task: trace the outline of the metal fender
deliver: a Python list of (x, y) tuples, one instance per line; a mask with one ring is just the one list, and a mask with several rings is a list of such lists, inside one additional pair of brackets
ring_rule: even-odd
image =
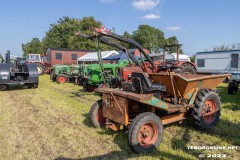
[(0, 64), (0, 84), (5, 84), (9, 82), (10, 80), (10, 64), (6, 64), (2, 63), (4, 64)]

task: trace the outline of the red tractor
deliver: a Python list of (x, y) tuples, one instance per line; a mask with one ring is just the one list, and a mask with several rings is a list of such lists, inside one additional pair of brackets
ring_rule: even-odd
[[(133, 66), (125, 67), (121, 68), (121, 76), (123, 81), (127, 81), (131, 80), (131, 76), (132, 72), (140, 72), (157, 73), (162, 71), (166, 71), (166, 67), (165, 69), (166, 64), (171, 66), (170, 70), (177, 73), (184, 74), (196, 74), (196, 68), (194, 63), (186, 61), (180, 61), (179, 58), (179, 52), (181, 45), (182, 44), (171, 45), (167, 45), (163, 47), (164, 49), (163, 56), (162, 60), (158, 61), (153, 61), (153, 59), (147, 54), (142, 46), (137, 42), (133, 40), (116, 34), (111, 32), (110, 30), (104, 29), (106, 30), (100, 29), (94, 29), (96, 35), (94, 36), (98, 38), (103, 37), (109, 37), (127, 43), (129, 43), (135, 46), (140, 51), (141, 63), (140, 65), (135, 63), (137, 65)], [(175, 47), (177, 48), (177, 52), (176, 59), (172, 59), (168, 60), (166, 58), (166, 49), (169, 47)]]
[(26, 63), (35, 63), (37, 67), (38, 73), (40, 75), (44, 74), (46, 69), (46, 57), (44, 55), (36, 54), (27, 54), (26, 59)]

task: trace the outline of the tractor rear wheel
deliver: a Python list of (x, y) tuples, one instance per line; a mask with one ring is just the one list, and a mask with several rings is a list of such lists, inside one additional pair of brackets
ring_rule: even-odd
[(106, 118), (103, 117), (103, 113), (102, 100), (99, 100), (95, 102), (91, 108), (89, 114), (90, 121), (92, 125), (96, 128), (104, 127), (106, 122)]
[(228, 94), (233, 95), (237, 94), (238, 89), (238, 85), (237, 81), (230, 81), (228, 85)]
[(220, 113), (220, 104), (221, 104), (219, 96), (213, 91), (208, 89), (203, 89), (198, 92), (198, 93), (195, 100), (193, 110), (193, 116), (195, 123), (195, 127), (200, 130), (209, 130), (216, 126), (219, 121)]
[(67, 81), (67, 77), (64, 75), (59, 75), (59, 77), (58, 75), (56, 79), (57, 83), (61, 84), (66, 82)]
[(45, 71), (45, 66), (41, 65), (43, 64), (37, 63), (36, 63), (38, 74), (39, 75), (43, 75)]
[(197, 71), (196, 70), (191, 64), (187, 63), (184, 63), (178, 67), (173, 69), (172, 71), (180, 74), (196, 74)]
[(151, 152), (159, 146), (162, 140), (163, 134), (163, 126), (162, 122), (158, 116), (153, 113), (149, 112), (144, 112), (146, 113), (142, 113), (135, 118), (134, 119), (129, 129), (128, 134), (128, 141), (130, 146), (134, 152), (139, 153), (149, 153)]

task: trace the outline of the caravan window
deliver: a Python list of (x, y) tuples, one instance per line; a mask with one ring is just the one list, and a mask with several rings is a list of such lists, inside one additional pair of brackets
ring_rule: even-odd
[(197, 59), (197, 67), (205, 67), (205, 59)]
[(231, 68), (238, 68), (238, 66), (239, 54), (232, 54), (231, 57)]
[(56, 53), (55, 56), (56, 60), (62, 60), (62, 53)]
[(77, 60), (78, 56), (77, 58), (77, 54), (71, 54), (71, 59), (73, 60)]

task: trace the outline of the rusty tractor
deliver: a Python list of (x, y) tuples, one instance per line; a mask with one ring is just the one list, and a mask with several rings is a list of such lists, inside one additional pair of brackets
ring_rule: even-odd
[(123, 89), (103, 88), (98, 88), (94, 91), (100, 93), (101, 99), (95, 102), (91, 108), (89, 114), (91, 124), (95, 127), (105, 127), (116, 131), (124, 128), (128, 128), (128, 142), (133, 151), (137, 153), (150, 153), (160, 145), (163, 136), (164, 130), (163, 126), (169, 124), (176, 122), (180, 122), (186, 119), (192, 118), (197, 129), (205, 131), (211, 129), (218, 123), (220, 115), (221, 107), (220, 99), (218, 95), (214, 90), (225, 78), (230, 77), (230, 74), (216, 75), (181, 74), (171, 71), (171, 69), (175, 64), (165, 63), (164, 66), (168, 71), (157, 73), (131, 72), (131, 82), (124, 82)]

